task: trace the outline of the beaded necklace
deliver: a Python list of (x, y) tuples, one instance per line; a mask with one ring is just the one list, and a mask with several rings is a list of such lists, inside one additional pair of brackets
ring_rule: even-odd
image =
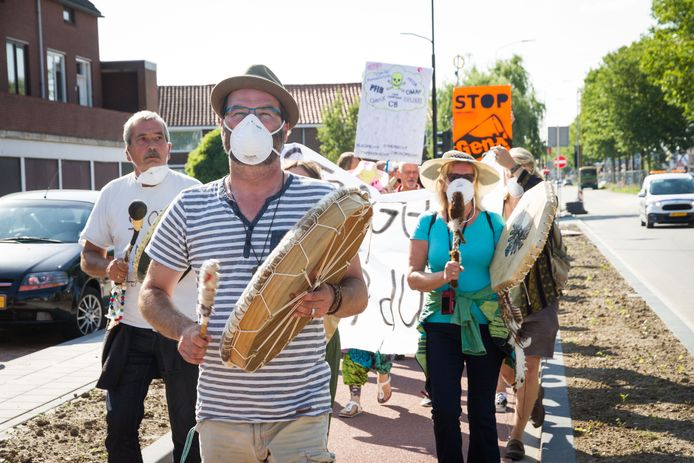
[(116, 324), (122, 320), (125, 306), (126, 286), (125, 284), (119, 284), (112, 281), (111, 293), (110, 291), (108, 313), (106, 314), (106, 318), (110, 319)]

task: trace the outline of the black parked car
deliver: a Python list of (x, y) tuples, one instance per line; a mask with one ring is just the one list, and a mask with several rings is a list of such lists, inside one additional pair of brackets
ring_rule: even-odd
[(105, 320), (105, 281), (88, 276), (80, 269), (80, 254), (82, 247), (79, 243), (79, 236), (98, 196), (98, 192), (86, 190), (49, 190), (9, 194), (0, 198), (0, 327), (35, 324), (61, 324), (69, 335), (86, 335), (103, 327)]

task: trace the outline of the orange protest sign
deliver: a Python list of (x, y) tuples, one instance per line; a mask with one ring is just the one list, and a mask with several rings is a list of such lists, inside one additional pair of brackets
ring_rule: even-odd
[(454, 149), (466, 152), (478, 158), (494, 146), (500, 145), (510, 149), (512, 138), (511, 98), (511, 85), (499, 85), (497, 86), (480, 86), (460, 87), (454, 88), (452, 109), (453, 121), (453, 131)]

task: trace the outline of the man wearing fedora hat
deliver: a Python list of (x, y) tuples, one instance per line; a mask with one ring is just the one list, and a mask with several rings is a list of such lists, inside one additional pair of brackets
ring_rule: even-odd
[[(140, 298), (140, 309), (153, 326), (165, 336), (178, 341), (180, 352), (188, 362), (200, 365), (197, 416), (203, 462), (252, 461), (333, 461), (334, 457), (327, 449), (328, 416), (330, 411), (330, 370), (325, 360), (325, 336), (322, 319), (327, 312), (345, 318), (363, 311), (367, 303), (367, 291), (358, 257), (354, 258), (339, 285), (323, 284), (305, 296), (292, 316), (312, 318), (302, 331), (271, 361), (253, 373), (224, 366), (219, 352), (220, 338), (238, 299), (258, 268), (283, 236), (317, 203), (334, 189), (329, 183), (288, 174), (281, 169), (280, 154), (289, 130), (298, 122), (299, 109), (295, 100), (271, 70), (263, 65), (253, 65), (244, 74), (219, 81), (210, 94), (210, 104), (219, 118), (223, 145), (229, 157), (229, 175), (200, 187), (186, 190), (173, 203), (163, 218), (147, 249), (152, 261)], [(201, 338), (198, 325), (185, 318), (171, 300), (171, 288), (189, 264), (197, 272), (204, 261), (211, 258), (220, 260), (219, 290), (209, 322), (208, 335)]]

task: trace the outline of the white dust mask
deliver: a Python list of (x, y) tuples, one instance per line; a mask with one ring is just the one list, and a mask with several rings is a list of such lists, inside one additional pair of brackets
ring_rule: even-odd
[(524, 191), (523, 187), (518, 184), (516, 176), (511, 178), (510, 180), (509, 178), (506, 188), (511, 197), (517, 198), (523, 195)]
[(462, 193), (464, 200), (464, 204), (468, 204), (474, 197), (474, 186), (469, 180), (462, 178), (458, 178), (448, 184), (446, 192), (449, 202), (452, 202), (453, 193), (458, 192)]
[(151, 167), (144, 172), (139, 175), (136, 180), (138, 184), (143, 185), (151, 186), (155, 186), (161, 183), (166, 177), (170, 171), (169, 167), (165, 165)]
[(284, 120), (277, 130), (271, 133), (254, 114), (248, 114), (232, 131), (224, 121), (224, 125), (231, 133), (229, 141), (231, 153), (240, 161), (245, 164), (252, 165), (256, 165), (261, 163), (267, 159), (273, 151), (279, 155), (281, 154), (273, 148), (273, 135), (280, 131), (284, 125)]

